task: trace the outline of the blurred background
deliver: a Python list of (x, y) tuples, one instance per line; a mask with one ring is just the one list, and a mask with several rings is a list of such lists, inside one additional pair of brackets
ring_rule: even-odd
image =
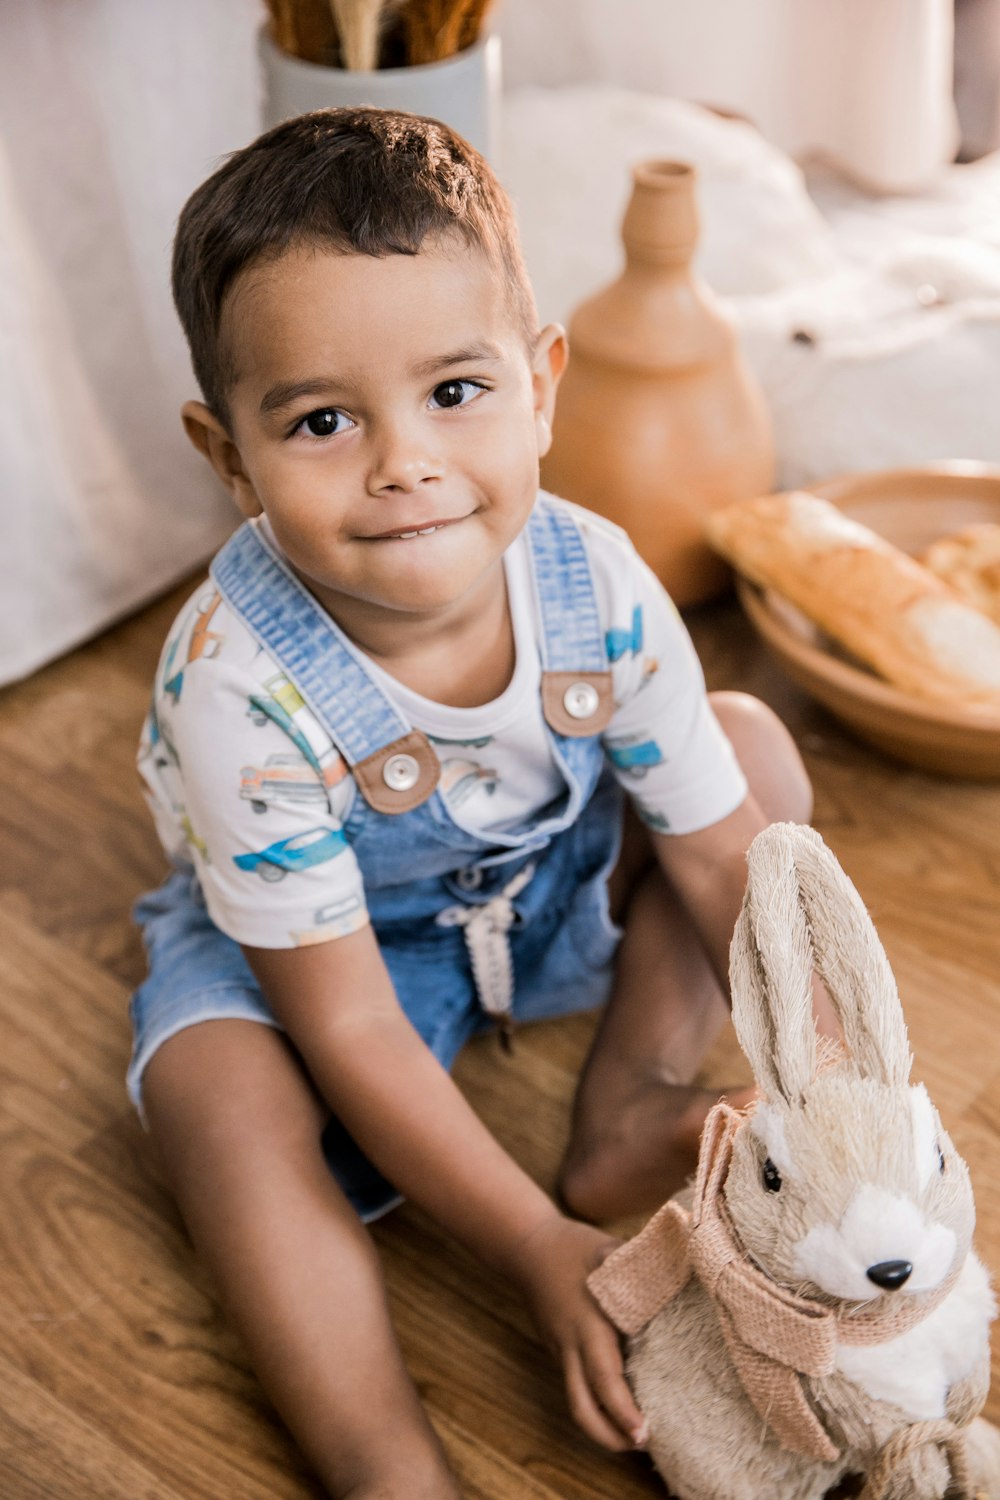
[[(697, 165), (702, 224), (697, 266), (731, 312), (772, 412), (780, 487), (810, 483), (844, 471), (961, 458), (1000, 462), (995, 380), (1000, 354), (1000, 0), (642, 0), (502, 0), (484, 19), (502, 60), (502, 91), (491, 103), (490, 155), (515, 200), (542, 319), (566, 320), (580, 300), (615, 274), (621, 260), (620, 224), (635, 161), (671, 156)], [(174, 0), (170, 6), (124, 0), (7, 1), (0, 8), (0, 342), (0, 497), (4, 540), (0, 597), (0, 683), (20, 678), (155, 596), (204, 561), (234, 525), (229, 503), (183, 438), (177, 408), (195, 389), (167, 287), (171, 237), (180, 205), (222, 156), (258, 134), (268, 108), (259, 34), (270, 13), (254, 0)]]

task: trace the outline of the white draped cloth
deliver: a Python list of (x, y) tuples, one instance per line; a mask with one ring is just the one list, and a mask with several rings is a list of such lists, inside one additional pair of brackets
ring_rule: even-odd
[(47, 0), (4, 5), (0, 33), (0, 644), (0, 682), (15, 679), (96, 632), (176, 581), (213, 550), (231, 528), (232, 506), (184, 437), (178, 415), (181, 402), (196, 391), (169, 294), (169, 248), (179, 206), (219, 157), (256, 134), (258, 111), (252, 5), (243, 0), (173, 0), (168, 6), (130, 0)]
[[(940, 457), (1000, 457), (1000, 426), (991, 410), (1000, 345), (1000, 168), (996, 159), (941, 171), (954, 139), (944, 74), (951, 66), (944, 0), (616, 0), (502, 0), (498, 17), (512, 92), (505, 98), (501, 170), (517, 202), (543, 316), (565, 319), (581, 296), (615, 273), (630, 162), (650, 155), (682, 156), (699, 164), (704, 225), (700, 264), (710, 283), (731, 302), (775, 415), (782, 480), (801, 484), (844, 469)], [(260, 112), (255, 36), (264, 9), (252, 0), (174, 0), (168, 5), (122, 0), (14, 0), (3, 6), (0, 40), (0, 683), (19, 678), (148, 600), (203, 562), (235, 523), (230, 502), (180, 431), (179, 405), (196, 391), (168, 290), (170, 243), (179, 206), (219, 159), (258, 133)], [(825, 65), (824, 100), (839, 79), (863, 168), (921, 182), (920, 193), (882, 201), (833, 181), (819, 185), (820, 213), (785, 151), (821, 145), (818, 112), (799, 108)], [(668, 97), (666, 92), (756, 113), (773, 138)], [(874, 82), (896, 111), (875, 128)], [(791, 337), (797, 327), (816, 335), (811, 346)], [(818, 16), (842, 18), (836, 36)], [(803, 42), (804, 16), (820, 27)], [(907, 12), (906, 36), (891, 20)]]
[(505, 49), (505, 71), (511, 87), (604, 83), (644, 93), (697, 101), (747, 116), (775, 144), (796, 159), (819, 153), (881, 190), (918, 190), (940, 166), (953, 158), (959, 137), (953, 99), (953, 0), (613, 0), (502, 0), (501, 25)]

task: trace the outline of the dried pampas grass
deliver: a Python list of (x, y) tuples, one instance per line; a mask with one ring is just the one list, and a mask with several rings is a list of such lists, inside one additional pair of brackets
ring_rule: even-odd
[(381, 0), (330, 0), (340, 40), (342, 66), (353, 71), (374, 71), (378, 66), (379, 40), (385, 14), (390, 7)]
[(479, 39), (492, 0), (266, 0), (274, 42), (283, 50), (306, 61), (336, 65), (352, 70), (375, 70), (384, 52), (391, 65), (413, 66), (440, 61), (466, 49)]
[(279, 48), (295, 57), (314, 63), (331, 63), (338, 55), (338, 35), (329, 0), (266, 0), (272, 38)]
[(406, 37), (407, 59), (411, 65), (440, 61), (461, 51), (478, 39), (491, 0), (405, 0), (401, 10), (402, 23)]

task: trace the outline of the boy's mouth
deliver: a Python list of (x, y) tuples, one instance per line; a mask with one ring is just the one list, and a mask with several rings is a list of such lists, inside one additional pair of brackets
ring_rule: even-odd
[(374, 535), (364, 539), (373, 540), (409, 540), (421, 536), (428, 536), (464, 518), (453, 518), (448, 520), (428, 522), (419, 526), (396, 530)]

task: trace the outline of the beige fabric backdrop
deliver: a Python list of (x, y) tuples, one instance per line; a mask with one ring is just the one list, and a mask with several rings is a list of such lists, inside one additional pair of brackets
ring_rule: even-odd
[(252, 32), (255, 8), (248, 0), (174, 0), (168, 5), (121, 0), (4, 0), (0, 7), (0, 261), (0, 682), (16, 678), (99, 630), (191, 569), (217, 545), (230, 527), (229, 504), (187, 443), (176, 414), (193, 385), (168, 290), (169, 246), (179, 205), (217, 159), (256, 132), (257, 107)]
[[(251, 0), (148, 0), (0, 0), (0, 683), (22, 676), (160, 592), (207, 557), (234, 523), (228, 502), (182, 436), (176, 411), (194, 386), (167, 289), (170, 240), (179, 205), (219, 158), (257, 133), (259, 117), (255, 32), (263, 9)], [(748, 0), (502, 0), (498, 14), (509, 84), (569, 84), (586, 79), (705, 98), (754, 112), (783, 144), (796, 146), (794, 102), (809, 101), (816, 78), (815, 38), (803, 52), (801, 16), (835, 10), (844, 23), (836, 38), (825, 32), (830, 78), (860, 57), (890, 103), (907, 102), (909, 160), (899, 158), (900, 133), (865, 136), (866, 160), (911, 172), (938, 158), (950, 134), (941, 73), (951, 67), (942, 0)], [(537, 137), (533, 97), (507, 103), (509, 181), (520, 197), (540, 287), (570, 288), (563, 268), (576, 254), (580, 289), (605, 274), (617, 255), (609, 196), (591, 205), (593, 151), (599, 151), (606, 179), (624, 192), (628, 160), (647, 149), (697, 149), (702, 127), (659, 123), (655, 98), (596, 107), (555, 90), (560, 160)], [(774, 237), (753, 265), (744, 256), (724, 291), (757, 292), (760, 274), (776, 290), (804, 262), (831, 259), (806, 207), (790, 206), (802, 242)], [(553, 174), (580, 183), (578, 205), (607, 231), (581, 247), (570, 238), (574, 212), (554, 213)], [(746, 198), (738, 171), (717, 179), (716, 209)], [(870, 119), (854, 79), (850, 121)], [(760, 356), (787, 337), (782, 318)], [(852, 41), (864, 12), (865, 45)]]

